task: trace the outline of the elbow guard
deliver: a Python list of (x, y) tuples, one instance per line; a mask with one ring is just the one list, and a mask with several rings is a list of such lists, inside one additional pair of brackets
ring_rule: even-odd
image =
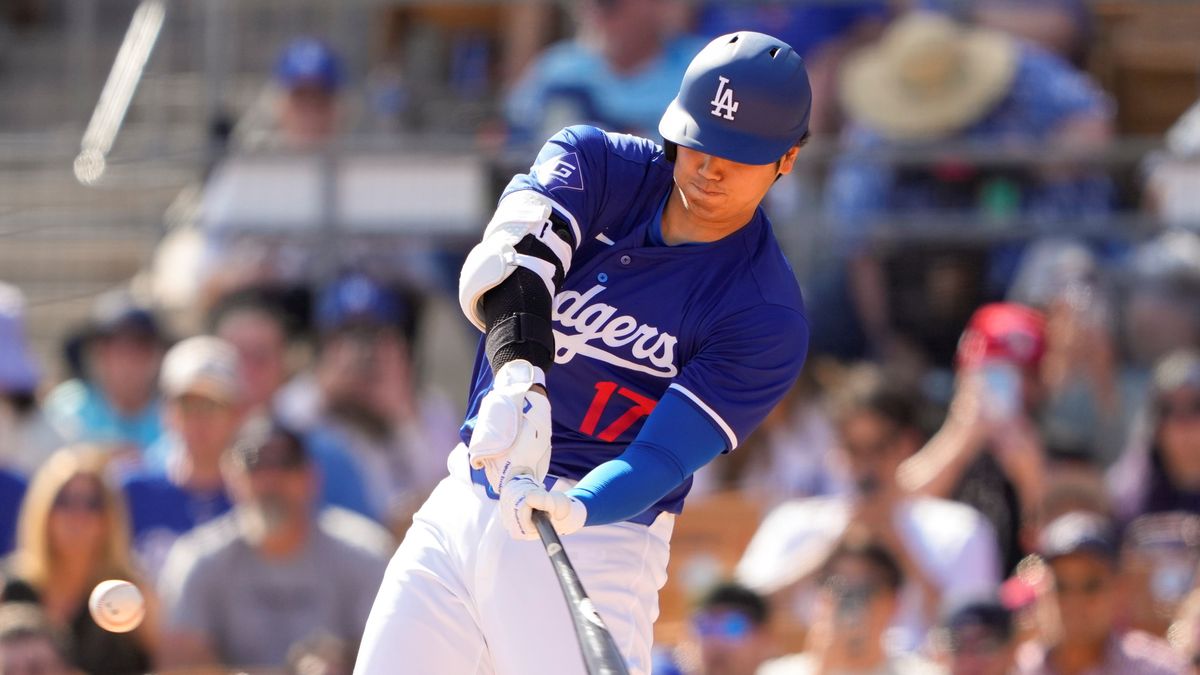
[(517, 268), (523, 268), (532, 272), (542, 281), (551, 299), (556, 295), (558, 286), (569, 269), (574, 248), (578, 240), (579, 227), (572, 217), (548, 198), (536, 192), (525, 190), (507, 195), (500, 203), (480, 242), (471, 251), (464, 262), (459, 281), (459, 303), (466, 317), (481, 331), (487, 331), (486, 318), (482, 303), (483, 295), (509, 278)]

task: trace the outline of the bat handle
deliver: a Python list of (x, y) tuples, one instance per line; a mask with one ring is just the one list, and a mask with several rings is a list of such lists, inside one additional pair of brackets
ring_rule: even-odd
[(537, 509), (532, 509), (531, 518), (536, 528), (544, 546), (548, 547), (552, 544), (557, 544), (561, 548), (561, 541), (554, 527), (550, 520), (548, 513)]

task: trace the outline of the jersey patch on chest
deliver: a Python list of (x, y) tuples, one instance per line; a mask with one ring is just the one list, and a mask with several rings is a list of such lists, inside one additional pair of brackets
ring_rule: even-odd
[(563, 365), (580, 355), (623, 368), (664, 378), (672, 378), (678, 374), (678, 368), (675, 361), (677, 338), (630, 315), (620, 315), (617, 307), (596, 300), (608, 287), (597, 284), (586, 292), (564, 291), (556, 296), (553, 312), (554, 330), (556, 347), (555, 362)]

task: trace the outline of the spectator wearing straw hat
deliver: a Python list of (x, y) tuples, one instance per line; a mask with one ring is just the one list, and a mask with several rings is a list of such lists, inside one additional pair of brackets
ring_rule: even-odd
[[(1106, 177), (1063, 166), (1029, 166), (1027, 162), (963, 159), (963, 152), (978, 148), (1040, 149), (1094, 147), (1111, 137), (1113, 108), (1105, 95), (1083, 74), (1042, 49), (999, 32), (961, 27), (942, 15), (917, 12), (897, 20), (877, 43), (848, 58), (841, 76), (841, 99), (852, 122), (843, 132), (844, 155), (837, 162), (827, 186), (827, 203), (840, 247), (849, 260), (847, 290), (871, 349), (889, 355), (907, 347), (938, 365), (949, 366), (961, 326), (976, 306), (1003, 293), (1018, 255), (1019, 245), (988, 250), (980, 244), (904, 244), (915, 233), (936, 238), (948, 232), (962, 233), (964, 221), (1009, 226), (1022, 223), (1035, 232), (1057, 226), (1062, 219), (1102, 215), (1111, 211), (1112, 186)], [(879, 236), (886, 232), (897, 236), (881, 253)], [(844, 335), (848, 327), (828, 325), (829, 337)], [(909, 161), (880, 161), (892, 153)]]

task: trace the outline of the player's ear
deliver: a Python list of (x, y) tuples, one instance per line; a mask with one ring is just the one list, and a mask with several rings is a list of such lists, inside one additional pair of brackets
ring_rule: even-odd
[(779, 175), (785, 175), (791, 172), (793, 168), (802, 143), (797, 143), (788, 150), (781, 158), (778, 162), (778, 171)]

